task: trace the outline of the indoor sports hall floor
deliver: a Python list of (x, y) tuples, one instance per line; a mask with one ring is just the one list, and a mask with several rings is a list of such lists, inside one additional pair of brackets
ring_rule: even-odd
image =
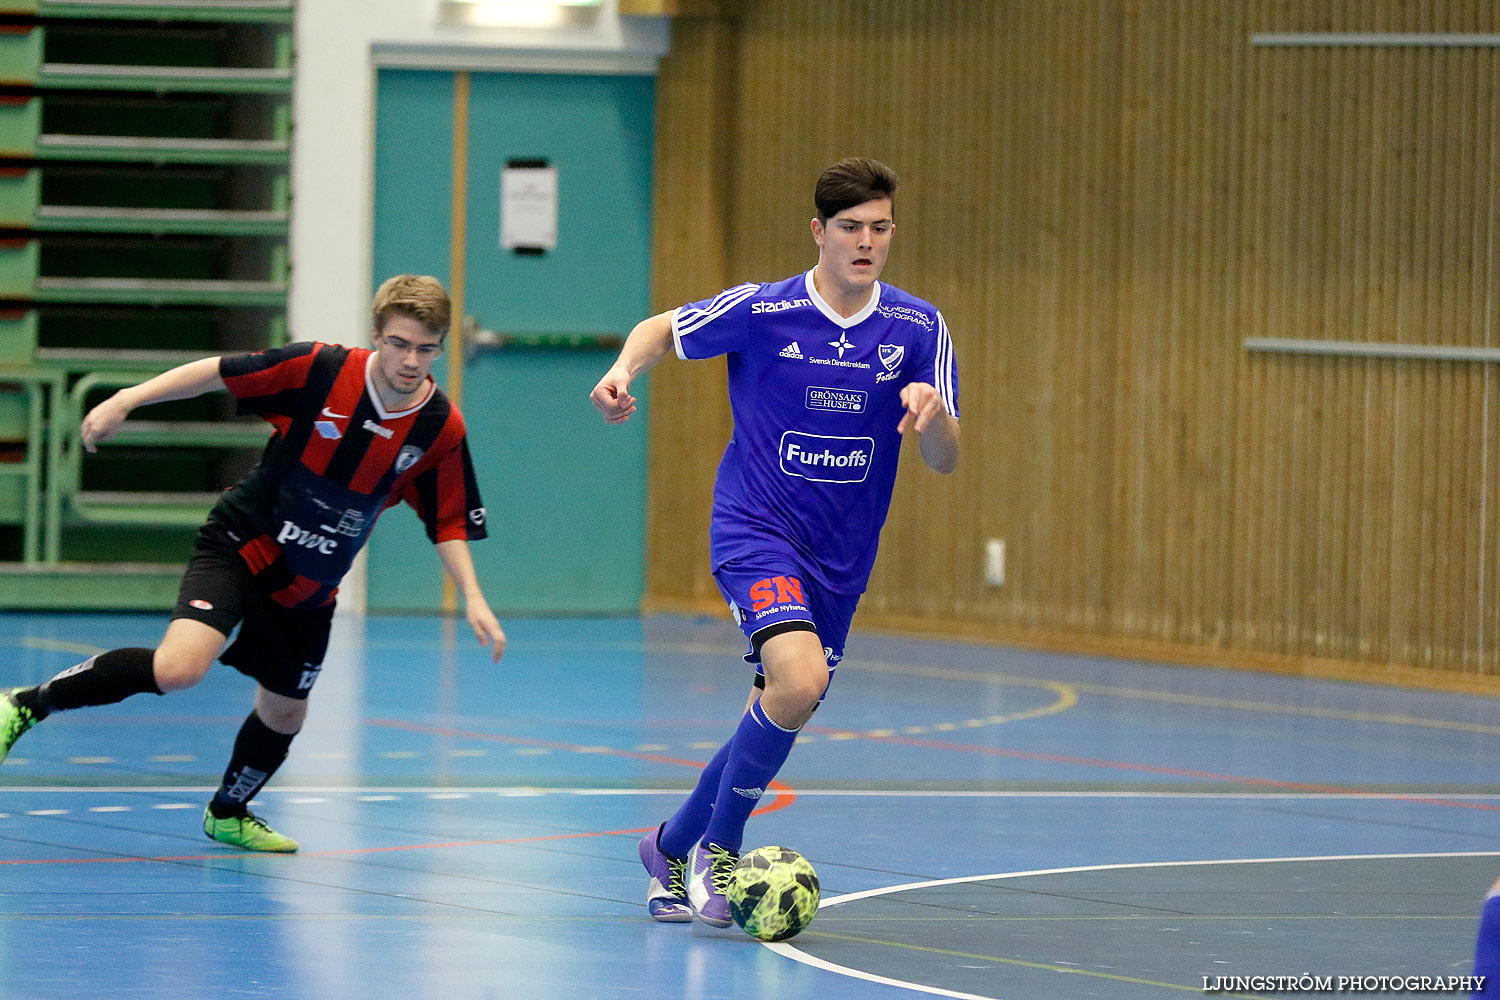
[[(247, 855), (205, 840), (199, 821), (253, 687), (223, 666), (194, 691), (53, 717), (22, 739), (0, 772), (0, 993), (5, 998), (511, 998), (893, 998), (922, 995), (1027, 1000), (1163, 998), (1203, 993), (1205, 977), (1466, 975), (1480, 900), (1500, 869), (1500, 700), (879, 636), (856, 630), (828, 703), (814, 717), (746, 840), (800, 849), (819, 870), (825, 903), (814, 925), (788, 945), (762, 946), (735, 930), (650, 922), (635, 841), (670, 811), (739, 714), (749, 680), (728, 618), (510, 619), (508, 656), (495, 668), (463, 629), (433, 618), (341, 618), (306, 728), (258, 808), (304, 848), (297, 856)], [(34, 684), (99, 648), (155, 644), (160, 616), (8, 615), (0, 617), (0, 685)]]

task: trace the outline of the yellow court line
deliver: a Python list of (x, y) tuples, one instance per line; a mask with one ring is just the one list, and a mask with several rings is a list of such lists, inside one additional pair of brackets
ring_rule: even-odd
[[(1059, 700), (1048, 706), (986, 719), (987, 724), (997, 724), (1060, 713), (1076, 706), (1079, 693), (1204, 707), (1225, 708), (1241, 711), (1323, 718), (1500, 736), (1500, 726), (1386, 713), (1368, 713), (1238, 699), (1232, 699), (1074, 682), (1065, 683), (1022, 675), (977, 673), (968, 671), (875, 661), (857, 660), (850, 664), (854, 670), (910, 677), (949, 680), (998, 686), (1036, 687), (1051, 690), (1059, 694)], [(19, 643), (24, 647), (89, 656), (105, 652), (104, 648), (80, 643), (25, 637)], [(694, 643), (672, 644), (645, 643), (641, 644), (620, 644), (621, 648), (636, 645), (644, 651), (669, 651), (719, 655), (735, 652), (727, 646)]]
[[(903, 735), (927, 734), (935, 730), (954, 730), (996, 725), (1060, 713), (1075, 707), (1078, 701), (1078, 694), (1070, 685), (1054, 682), (1040, 682), (1036, 686), (1052, 689), (1059, 697), (1050, 704), (1022, 711), (970, 720), (966, 723), (931, 724), (911, 727), (902, 730)], [(877, 729), (868, 731), (836, 730), (823, 733), (828, 739), (887, 739), (897, 735), (890, 729)]]
[(1124, 698), (1132, 698), (1198, 706), (1228, 708), (1245, 711), (1295, 715), (1352, 721), (1391, 724), (1494, 735), (1500, 734), (1500, 726), (1488, 725), (1386, 713), (1370, 713), (1328, 709), (1235, 699), (1227, 699), (1124, 688), (1078, 684), (1079, 691)]
[(106, 652), (108, 648), (81, 643), (28, 637), (20, 640), (19, 644), (23, 647), (86, 656), (94, 656)]
[[(981, 955), (952, 950), (845, 934), (807, 930), (803, 935), (857, 943), (877, 945), (965, 959), (1003, 964), (1054, 972), (1076, 974), (1096, 978), (1198, 993), (1203, 993), (1201, 988), (1120, 975), (988, 955)], [(1216, 995), (1244, 1000), (1272, 1000), (1261, 995), (1249, 994), (1224, 993)]]
[[(1226, 708), (1242, 711), (1397, 725), (1500, 736), (1500, 726), (1386, 713), (1370, 713), (1237, 699), (1222, 698), (1075, 682), (1066, 685), (1078, 693), (1206, 707)], [(850, 670), (920, 678), (948, 680), (999, 686), (1021, 686), (1044, 687), (1057, 682), (1029, 676), (998, 673), (983, 673), (945, 668), (856, 659), (850, 662)], [(708, 654), (726, 654), (733, 651), (726, 647), (700, 643), (666, 644), (646, 643), (642, 649)]]
[[(1345, 721), (1369, 722), (1495, 735), (1500, 735), (1500, 726), (1488, 725), (1395, 714), (1358, 712), (1237, 699), (1219, 698), (1169, 692), (1070, 682), (1068, 686), (1081, 693), (1123, 698), (1266, 713), (1337, 719)], [(1051, 682), (1036, 678), (1003, 674), (984, 674), (944, 668), (923, 667), (874, 661), (856, 660), (850, 667), (855, 670), (869, 670), (876, 673), (997, 685), (1044, 686)]]
[(1058, 700), (1050, 705), (1003, 715), (988, 717), (987, 721), (991, 724), (1001, 723), (1041, 717), (1062, 712), (1075, 707), (1078, 702), (1078, 688), (1074, 685), (1057, 682), (1044, 682), (1041, 686), (1052, 690), (1058, 694)]

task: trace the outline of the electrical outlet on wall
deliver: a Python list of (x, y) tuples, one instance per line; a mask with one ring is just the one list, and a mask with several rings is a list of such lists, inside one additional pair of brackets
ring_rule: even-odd
[(998, 587), (1003, 585), (1005, 581), (1005, 543), (1003, 539), (995, 539), (991, 538), (985, 544), (985, 582), (987, 586)]

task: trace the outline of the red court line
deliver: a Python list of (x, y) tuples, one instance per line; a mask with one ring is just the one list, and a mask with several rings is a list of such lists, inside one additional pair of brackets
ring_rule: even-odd
[[(597, 749), (575, 744), (523, 739), (496, 734), (403, 722), (396, 720), (369, 719), (369, 724), (408, 731), (585, 752), (627, 757), (703, 769), (707, 765), (702, 762), (610, 748)], [(300, 857), (331, 857), (404, 851), (520, 844), (586, 838), (643, 834), (656, 827), (597, 831), (514, 838), (387, 846), (298, 853)], [(276, 856), (252, 852), (184, 856), (124, 857), (0, 860), (1, 865), (85, 864), (140, 862), (180, 862)], [(753, 811), (751, 815), (762, 815), (786, 808), (796, 800), (796, 792), (783, 782), (773, 780), (768, 787), (774, 794), (771, 800)]]
[[(1107, 768), (1119, 770), (1230, 782), (1262, 787), (1341, 795), (1366, 795), (1366, 791), (1348, 787), (1284, 781), (1257, 777), (1216, 773), (1164, 766), (995, 747), (898, 736), (864, 736), (864, 739), (919, 747), (1050, 762)], [(1405, 795), (1389, 795), (1390, 800), (1489, 811), (1500, 811), (1500, 805)], [(839, 733), (845, 730), (819, 728), (815, 731), (821, 733)]]

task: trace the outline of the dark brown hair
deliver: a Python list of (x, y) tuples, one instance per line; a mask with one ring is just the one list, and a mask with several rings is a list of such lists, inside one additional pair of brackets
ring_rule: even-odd
[(417, 320), (434, 336), (444, 339), (449, 331), (451, 320), (451, 303), (445, 289), (437, 279), (431, 276), (403, 274), (388, 278), (377, 291), (372, 308), (373, 329), (382, 333), (388, 320), (394, 315), (403, 315)]
[(863, 157), (850, 157), (841, 160), (825, 169), (817, 181), (814, 197), (819, 220), (826, 224), (827, 220), (842, 211), (868, 201), (884, 198), (893, 200), (899, 181), (894, 171), (879, 161)]

